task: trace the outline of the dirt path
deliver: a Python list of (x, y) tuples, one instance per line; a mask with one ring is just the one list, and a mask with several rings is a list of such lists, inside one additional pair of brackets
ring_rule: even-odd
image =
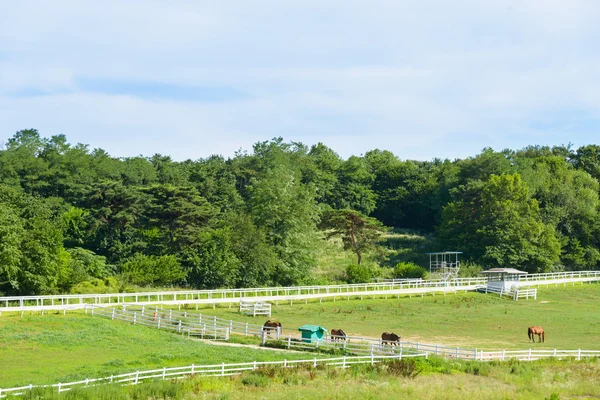
[(306, 352), (294, 350), (282, 349), (249, 344), (233, 343), (222, 341), (215, 341), (207, 339), (191, 339), (193, 340), (208, 344), (219, 346), (241, 347), (258, 349), (261, 350), (274, 351), (290, 353), (306, 353)]

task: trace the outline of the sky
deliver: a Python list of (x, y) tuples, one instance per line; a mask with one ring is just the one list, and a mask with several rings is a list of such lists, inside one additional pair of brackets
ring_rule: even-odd
[(344, 158), (374, 149), (389, 150), (402, 159), (464, 158), (479, 153), (484, 147), (517, 149), (529, 145), (582, 145), (599, 142), (600, 120), (600, 2), (596, 0), (367, 0), (254, 0), (118, 0), (4, 1), (0, 15), (0, 144), (21, 129), (36, 128), (44, 138), (64, 133), (70, 143), (85, 143), (118, 157), (163, 154), (178, 160), (204, 158), (217, 153), (229, 158), (239, 149), (251, 151), (254, 143), (277, 137), (310, 145), (322, 142)]

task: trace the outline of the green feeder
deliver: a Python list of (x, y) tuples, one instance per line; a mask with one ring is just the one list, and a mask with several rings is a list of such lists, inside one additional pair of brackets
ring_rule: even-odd
[(327, 329), (321, 326), (308, 324), (302, 326), (298, 328), (302, 335), (302, 341), (305, 342), (310, 343), (323, 340), (326, 333), (327, 333)]

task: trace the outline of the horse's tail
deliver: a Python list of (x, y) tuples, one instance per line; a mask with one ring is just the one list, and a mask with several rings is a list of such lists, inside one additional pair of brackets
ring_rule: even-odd
[(545, 333), (543, 330), (541, 334), (542, 340), (542, 342), (545, 342)]
[(528, 330), (528, 337), (530, 340), (533, 339), (533, 333), (531, 327), (529, 327)]

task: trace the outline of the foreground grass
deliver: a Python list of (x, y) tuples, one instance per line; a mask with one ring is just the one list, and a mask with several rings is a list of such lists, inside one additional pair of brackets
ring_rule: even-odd
[(555, 399), (581, 397), (587, 398), (600, 396), (600, 387), (594, 380), (600, 373), (600, 363), (595, 359), (581, 362), (548, 360), (528, 363), (515, 361), (500, 363), (460, 362), (433, 358), (428, 360), (422, 359), (414, 361), (355, 366), (346, 370), (308, 367), (284, 369), (267, 368), (228, 378), (192, 377), (177, 381), (156, 381), (128, 387), (108, 386), (75, 390), (59, 395), (50, 390), (37, 390), (21, 398), (28, 399), (225, 399), (305, 399), (309, 398), (330, 399), (395, 399), (400, 398), (423, 399)]
[(8, 316), (0, 316), (0, 359), (2, 363), (0, 370), (0, 387), (4, 388), (28, 384), (41, 384), (73, 381), (79, 379), (100, 377), (146, 369), (176, 366), (273, 360), (287, 358), (306, 358), (306, 354), (270, 351), (252, 348), (216, 346), (186, 339), (176, 334), (141, 326), (75, 313), (75, 314)]
[[(402, 336), (404, 340), (488, 349), (524, 349), (534, 346), (538, 348), (581, 349), (600, 349), (600, 324), (598, 306), (600, 299), (600, 285), (596, 284), (572, 287), (539, 288), (537, 300), (514, 301), (491, 294), (466, 293), (395, 299), (345, 300), (301, 303), (273, 306), (272, 318), (281, 321), (284, 328), (294, 329), (306, 323), (321, 325), (329, 329), (342, 328), (349, 335), (378, 337), (383, 331), (392, 331)], [(220, 308), (202, 310), (207, 314), (242, 321), (261, 323), (266, 319), (247, 317), (239, 314), (235, 308)], [(542, 325), (547, 332), (545, 344), (530, 344), (527, 337), (527, 328), (532, 325)]]

